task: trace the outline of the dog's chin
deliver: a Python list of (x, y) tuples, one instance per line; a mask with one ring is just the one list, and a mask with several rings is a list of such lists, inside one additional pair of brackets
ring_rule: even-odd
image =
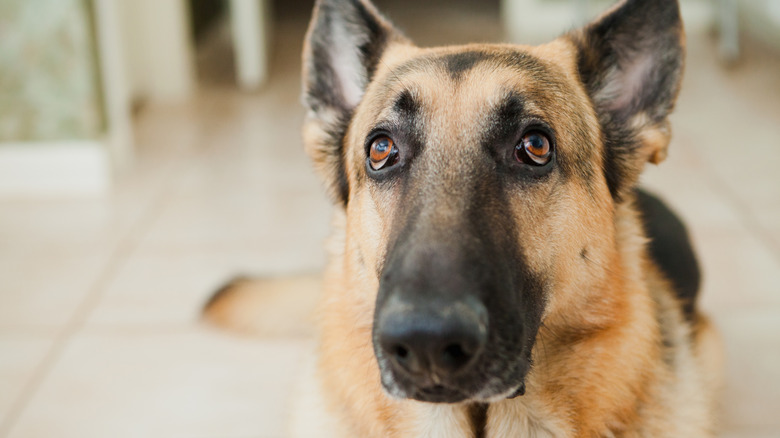
[[(491, 370), (480, 371), (476, 370), (454, 379), (439, 379), (427, 378), (414, 380), (404, 373), (398, 373), (393, 370), (389, 361), (381, 354), (377, 354), (377, 360), (379, 365), (382, 387), (390, 397), (400, 400), (409, 399), (423, 402), (452, 404), (461, 403), (491, 403), (506, 399), (516, 398), (525, 394), (525, 380), (531, 368), (531, 359), (507, 362), (493, 362), (494, 366)], [(516, 357), (524, 355), (517, 353)]]
[(455, 388), (450, 388), (440, 385), (434, 385), (434, 386), (423, 388), (416, 388), (409, 392), (409, 398), (418, 401), (433, 403), (445, 403), (450, 404), (463, 402), (469, 400), (469, 396), (465, 393)]
[(472, 403), (491, 403), (510, 398), (514, 398), (525, 394), (525, 385), (523, 381), (512, 385), (503, 385), (499, 388), (491, 385), (476, 389), (465, 389), (441, 385), (434, 385), (423, 387), (401, 384), (391, 379), (383, 379), (383, 386), (388, 395), (396, 399), (409, 399), (424, 402), (433, 403), (454, 404), (467, 402)]

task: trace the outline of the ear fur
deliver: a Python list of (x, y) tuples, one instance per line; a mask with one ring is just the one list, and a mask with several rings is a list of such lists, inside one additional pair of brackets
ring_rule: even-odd
[(344, 137), (355, 107), (359, 104), (384, 51), (390, 43), (405, 41), (402, 35), (382, 16), (368, 0), (317, 0), (306, 37), (303, 58), (303, 100), (308, 113), (304, 129), (304, 139), (307, 151), (325, 180), (335, 201), (345, 206), (349, 198), (349, 188), (344, 170), (343, 155), (343, 145)]
[(615, 199), (620, 200), (622, 194), (635, 185), (645, 162), (659, 163), (666, 157), (670, 134), (667, 117), (673, 109), (682, 77), (684, 58), (684, 33), (677, 0), (625, 0), (584, 28), (568, 35), (578, 48), (578, 65), (579, 73), (599, 117), (605, 144), (604, 169), (610, 190)]

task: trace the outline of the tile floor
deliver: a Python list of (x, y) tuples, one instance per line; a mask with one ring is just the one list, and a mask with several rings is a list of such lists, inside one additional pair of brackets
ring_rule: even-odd
[[(276, 438), (284, 435), (284, 410), (297, 366), (312, 345), (308, 338), (299, 336), (252, 338), (221, 332), (198, 321), (199, 308), (217, 286), (235, 274), (275, 274), (316, 271), (324, 264), (322, 241), (327, 233), (329, 206), (301, 148), (298, 59), (307, 13), (280, 9), (270, 84), (259, 94), (240, 94), (227, 85), (226, 68), (213, 68), (198, 96), (187, 104), (145, 106), (134, 123), (139, 157), (133, 170), (120, 178), (115, 191), (102, 200), (0, 200), (0, 393), (0, 438), (182, 437), (193, 438)], [(725, 337), (728, 362), (724, 420), (724, 437), (780, 437), (780, 253), (780, 56), (748, 44), (743, 64), (731, 69), (720, 68), (711, 39), (702, 33), (689, 35), (688, 72), (674, 120), (675, 137), (668, 162), (645, 173), (645, 184), (663, 194), (689, 222), (706, 273), (702, 305), (713, 315)], [(447, 7), (445, 15), (429, 21), (437, 6), (419, 4), (417, 9), (391, 8), (391, 15), (421, 44), (500, 39), (496, 9), (477, 8), (462, 15)], [(203, 48), (201, 63), (225, 58), (224, 43), (217, 37)]]

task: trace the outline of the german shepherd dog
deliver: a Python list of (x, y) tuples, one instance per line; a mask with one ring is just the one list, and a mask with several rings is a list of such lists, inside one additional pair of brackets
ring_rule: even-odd
[[(493, 45), (417, 48), (366, 0), (318, 0), (306, 39), (303, 58), (304, 100), (308, 113), (304, 129), (305, 146), (337, 204), (329, 265), (325, 275), (319, 325), (319, 344), (315, 370), (304, 380), (292, 431), (299, 437), (713, 437), (721, 349), (714, 328), (695, 306), (700, 273), (684, 226), (659, 199), (635, 188), (643, 166), (665, 159), (670, 136), (669, 117), (679, 90), (683, 68), (684, 36), (677, 0), (628, 0), (618, 4), (592, 23), (541, 46)], [(210, 308), (229, 295), (230, 287), (216, 297)]]

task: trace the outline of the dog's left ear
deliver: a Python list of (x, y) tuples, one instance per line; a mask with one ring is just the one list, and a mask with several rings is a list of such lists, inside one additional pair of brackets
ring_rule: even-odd
[(303, 55), (303, 100), (308, 112), (304, 130), (304, 134), (307, 151), (325, 180), (335, 201), (345, 206), (350, 195), (344, 169), (343, 156), (344, 137), (354, 110), (360, 102), (367, 87), (386, 48), (394, 42), (406, 42), (405, 38), (382, 16), (368, 0), (317, 0), (306, 37)]
[(619, 200), (621, 195), (634, 186), (646, 161), (659, 163), (666, 157), (670, 134), (667, 118), (673, 108), (681, 82), (684, 59), (684, 33), (677, 0), (625, 0), (591, 24), (568, 35), (578, 48), (578, 67), (580, 76), (597, 112), (602, 129), (605, 145), (604, 169), (612, 196)]

